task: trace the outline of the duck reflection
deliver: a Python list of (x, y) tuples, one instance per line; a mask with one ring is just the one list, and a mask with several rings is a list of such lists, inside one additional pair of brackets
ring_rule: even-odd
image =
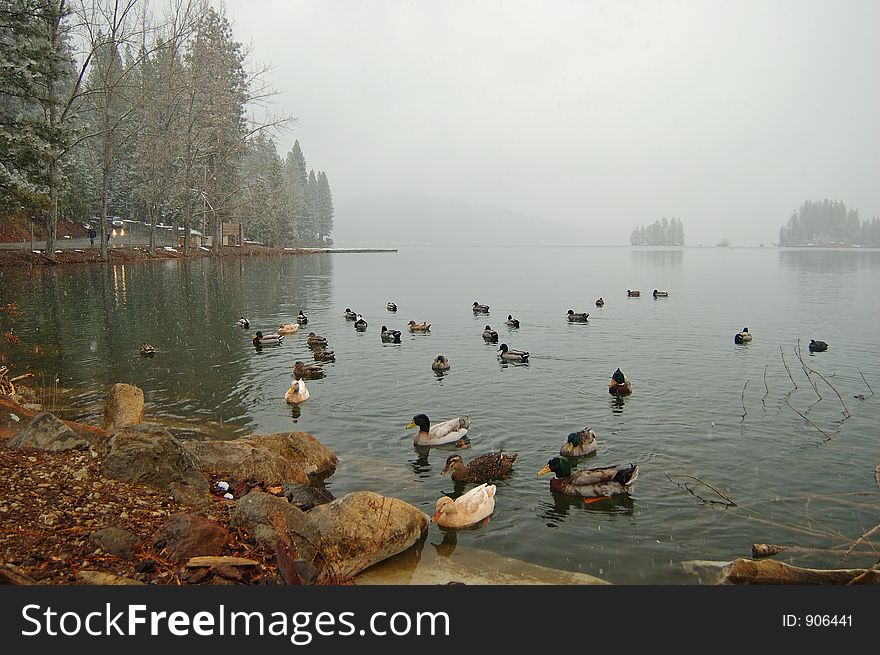
[(613, 396), (610, 400), (611, 411), (615, 414), (622, 414), (624, 407), (626, 403), (626, 399), (621, 396)]
[(431, 542), (431, 544), (435, 549), (438, 555), (442, 557), (450, 557), (454, 552), (457, 546), (457, 542), (458, 530), (448, 530), (441, 528), (442, 539), (440, 543), (435, 543)]
[(429, 455), (432, 450), (437, 450), (439, 455), (443, 458), (444, 463), (449, 453), (469, 448), (469, 441), (467, 437), (453, 443), (436, 446), (431, 446), (413, 445), (413, 449), (415, 454), (415, 459), (411, 460), (409, 463), (415, 473), (420, 475), (430, 473), (432, 468), (429, 462)]
[(550, 526), (555, 527), (563, 522), (571, 511), (584, 511), (601, 514), (619, 514), (625, 516), (634, 516), (634, 502), (632, 496), (628, 494), (620, 494), (609, 497), (597, 498), (577, 498), (550, 491), (553, 503), (542, 502), (539, 506), (541, 510), (540, 517), (550, 521)]

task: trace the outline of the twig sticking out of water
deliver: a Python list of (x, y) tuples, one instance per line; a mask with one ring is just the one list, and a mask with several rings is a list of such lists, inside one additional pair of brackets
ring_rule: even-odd
[(875, 481), (879, 487), (880, 485), (880, 465), (878, 465), (875, 469), (874, 473)]
[(787, 399), (784, 399), (785, 404), (802, 418), (809, 423), (825, 436), (825, 441), (831, 440), (832, 436), (808, 418), (802, 413), (793, 407)]
[(765, 401), (769, 394), (769, 389), (767, 385), (766, 378), (767, 370), (769, 365), (765, 363), (765, 367), (763, 375), (763, 382), (765, 389), (765, 393), (762, 399), (762, 406), (765, 406)]
[(797, 350), (796, 352), (804, 368), (817, 375), (833, 390), (838, 397), (847, 416), (848, 417), (852, 415), (845, 403), (841, 395), (838, 391), (828, 380), (823, 374), (811, 368), (804, 363), (800, 353), (800, 340), (798, 340)]
[(744, 385), (741, 396), (741, 402), (744, 412), (741, 417), (740, 425), (744, 422), (745, 416), (747, 415), (747, 411), (744, 402), (744, 396), (745, 390), (749, 382), (748, 378)]
[[(683, 474), (675, 474), (675, 477), (689, 478), (703, 485), (725, 500), (728, 506), (737, 506), (737, 504), (725, 493), (713, 485), (701, 479), (694, 476)], [(665, 473), (667, 479), (681, 487), (685, 488), (688, 492), (706, 502), (711, 502), (718, 503), (718, 501), (706, 501), (698, 496), (685, 482), (682, 486), (674, 480), (672, 478), (668, 473)]]
[(866, 385), (870, 391), (871, 392), (871, 396), (875, 395), (874, 394), (873, 390), (870, 385), (865, 378), (865, 377), (858, 367), (857, 368), (857, 369)]
[(792, 376), (791, 372), (788, 366), (785, 361), (784, 356), (782, 345), (779, 346), (782, 361), (784, 366), (794, 386), (794, 390), (798, 390), (798, 387)]
[[(805, 547), (794, 545), (790, 546), (784, 545), (757, 543), (752, 545), (752, 555), (755, 559), (759, 558), (773, 556), (781, 553), (788, 552), (795, 554), (838, 554), (844, 551), (842, 548), (817, 548)], [(876, 553), (868, 551), (860, 551), (856, 554), (863, 557), (875, 557)]]
[(861, 542), (865, 540), (874, 533), (880, 530), (880, 523), (872, 528), (866, 531), (853, 543), (842, 557), (840, 561), (845, 562), (851, 553)]
[(819, 401), (823, 400), (822, 399), (821, 395), (818, 391), (818, 385), (814, 383), (810, 375), (810, 370), (808, 369), (803, 361), (800, 351), (800, 343), (798, 339), (798, 343), (793, 351), (796, 356), (799, 360), (802, 366), (803, 371), (810, 385), (814, 390), (817, 395)]

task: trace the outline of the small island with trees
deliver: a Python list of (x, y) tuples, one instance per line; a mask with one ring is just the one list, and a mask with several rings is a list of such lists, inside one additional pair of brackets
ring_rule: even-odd
[(799, 246), (820, 247), (880, 247), (880, 218), (875, 217), (869, 221), (860, 219), (858, 210), (847, 208), (843, 201), (825, 199), (821, 201), (806, 201), (792, 215), (786, 224), (780, 228), (779, 247), (795, 247)]
[(633, 229), (630, 239), (631, 245), (638, 246), (684, 246), (684, 229), (681, 220), (674, 217), (670, 219), (664, 218), (648, 226), (643, 225)]

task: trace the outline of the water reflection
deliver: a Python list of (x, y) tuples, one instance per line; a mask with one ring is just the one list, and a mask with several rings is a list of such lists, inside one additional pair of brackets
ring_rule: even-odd
[(790, 249), (784, 248), (779, 250), (779, 263), (785, 267), (804, 272), (835, 274), (854, 271), (860, 268), (875, 269), (880, 269), (880, 250), (872, 249), (841, 249), (837, 250), (823, 249)]
[(621, 396), (610, 396), (610, 401), (611, 411), (615, 414), (622, 414), (626, 401), (625, 397)]
[(649, 267), (653, 269), (661, 268), (674, 269), (680, 268), (683, 262), (684, 256), (684, 251), (680, 248), (647, 248), (637, 247), (630, 250), (632, 262), (641, 266)]
[(539, 505), (540, 511), (540, 517), (550, 521), (549, 527), (554, 527), (564, 522), (570, 512), (584, 511), (599, 514), (618, 514), (631, 517), (634, 513), (634, 502), (630, 494), (620, 494), (605, 498), (598, 499), (592, 498), (576, 498), (548, 490), (552, 498), (552, 503), (543, 502)]
[(431, 544), (435, 549), (438, 555), (442, 557), (450, 557), (456, 549), (458, 532), (457, 530), (445, 530), (441, 528), (442, 539), (440, 543), (435, 543), (431, 542)]

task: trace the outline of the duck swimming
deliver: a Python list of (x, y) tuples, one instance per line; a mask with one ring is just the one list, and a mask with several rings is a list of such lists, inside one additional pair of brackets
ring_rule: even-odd
[(308, 319), (306, 315), (305, 316), (301, 309), (296, 319), (298, 324), (301, 325), (305, 325), (308, 323)]
[(144, 343), (139, 349), (139, 355), (146, 357), (153, 357), (155, 353), (155, 349), (151, 344)]
[(628, 378), (624, 375), (619, 368), (612, 374), (612, 378), (609, 384), (609, 393), (613, 395), (622, 396), (632, 394), (632, 385)]
[(253, 337), (252, 342), (254, 346), (268, 346), (279, 345), (282, 343), (284, 336), (276, 333), (264, 335), (261, 331), (257, 331)]
[(407, 429), (418, 427), (419, 431), (414, 437), (414, 445), (432, 446), (452, 443), (463, 439), (467, 434), (470, 423), (470, 416), (462, 416), (431, 425), (428, 417), (424, 414), (420, 414), (413, 417), (412, 421), (407, 425)]
[(285, 335), (294, 334), (298, 332), (299, 328), (299, 323), (281, 323), (277, 331), (281, 335)]
[(442, 527), (451, 528), (464, 528), (475, 524), (487, 518), (494, 512), (496, 485), (481, 484), (454, 500), (446, 495), (436, 501), (436, 511), (431, 520)]
[(444, 355), (440, 354), (432, 361), (432, 369), (435, 371), (448, 371), (450, 368), (449, 360)]
[(351, 320), (352, 321), (356, 320), (358, 315), (349, 308), (346, 308), (344, 312), (344, 316), (347, 320)]
[(597, 452), (597, 443), (595, 434), (590, 428), (585, 428), (577, 432), (573, 432), (568, 435), (566, 441), (560, 449), (560, 454), (567, 457), (580, 457)]
[(250, 323), (246, 318), (242, 317), (237, 321), (237, 325), (245, 329), (249, 329)]
[(511, 350), (506, 344), (502, 344), (499, 350), (501, 354), (500, 356), (503, 360), (510, 361), (527, 362), (529, 355), (529, 351), (515, 350)]
[(381, 338), (382, 342), (391, 343), (401, 343), (401, 332), (396, 330), (390, 330), (383, 324), (381, 331)]
[(357, 314), (357, 319), (354, 324), (356, 330), (360, 332), (366, 331), (368, 324), (363, 318), (360, 314)]
[(506, 325), (511, 328), (519, 328), (520, 326), (520, 322), (518, 319), (514, 319), (510, 313), (507, 318)]
[(640, 291), (636, 290), (627, 290), (627, 296), (630, 297), (640, 297)]
[(305, 401), (310, 397), (310, 393), (307, 388), (303, 380), (293, 380), (290, 387), (285, 395), (285, 401), (289, 404), (298, 404)]
[(655, 288), (653, 291), (653, 296), (655, 299), (658, 298), (665, 298), (669, 296), (668, 292), (663, 291), (659, 291)]
[(489, 313), (489, 306), (481, 304), (475, 301), (473, 304), (473, 313)]
[(809, 347), (810, 352), (824, 352), (828, 349), (828, 345), (826, 342), (818, 340), (810, 340)]
[(567, 318), (569, 322), (588, 322), (589, 313), (576, 313), (573, 309), (569, 309), (567, 313)]
[(605, 304), (604, 298), (600, 297), (595, 302), (596, 307), (603, 307)]
[(335, 362), (335, 353), (331, 350), (327, 350), (322, 347), (315, 349), (313, 353), (314, 359), (317, 361)]
[(749, 331), (748, 327), (744, 327), (742, 331), (736, 334), (734, 338), (734, 344), (741, 344), (749, 342), (752, 340), (752, 335)]
[(426, 332), (430, 330), (431, 324), (424, 322), (416, 322), (411, 320), (408, 324), (408, 327), (411, 332)]
[(631, 465), (627, 467), (614, 466), (610, 467), (588, 469), (572, 472), (570, 463), (564, 457), (552, 457), (548, 463), (537, 475), (542, 476), (552, 471), (555, 475), (550, 481), (551, 490), (568, 496), (589, 498), (602, 497), (608, 497), (619, 494), (629, 493), (631, 487), (638, 477), (638, 465)]
[(392, 312), (396, 312), (397, 310), (397, 305), (393, 302), (388, 302), (386, 306), (387, 310)]
[(313, 332), (310, 332), (307, 338), (307, 344), (310, 346), (322, 346), (322, 347), (327, 345), (327, 338), (317, 335)]
[(484, 341), (490, 342), (497, 343), (498, 339), (498, 333), (494, 330), (492, 330), (490, 326), (486, 325), (483, 333), (482, 334)]
[(324, 377), (325, 373), (321, 366), (314, 364), (305, 364), (301, 361), (296, 361), (293, 367), (293, 374), (295, 379), (320, 379)]
[(494, 480), (503, 479), (509, 475), (518, 456), (517, 454), (506, 454), (499, 451), (481, 455), (472, 459), (465, 465), (461, 456), (457, 454), (450, 455), (447, 459), (445, 467), (441, 475), (451, 474), (453, 481), (463, 483), (483, 483)]

